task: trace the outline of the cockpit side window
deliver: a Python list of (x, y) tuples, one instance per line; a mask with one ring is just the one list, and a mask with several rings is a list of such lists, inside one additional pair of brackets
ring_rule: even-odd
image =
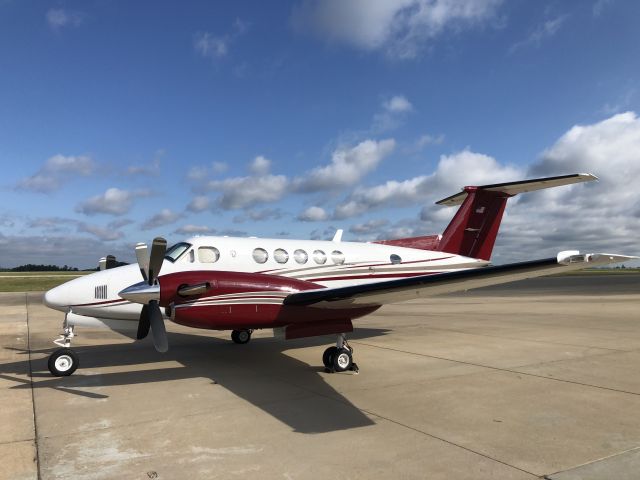
[(184, 242), (180, 242), (170, 247), (166, 252), (164, 258), (168, 260), (173, 263), (183, 255), (191, 246), (191, 244)]

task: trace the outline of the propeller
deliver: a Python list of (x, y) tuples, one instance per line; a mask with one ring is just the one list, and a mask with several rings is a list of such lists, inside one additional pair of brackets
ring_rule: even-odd
[(154, 346), (157, 351), (163, 353), (168, 350), (168, 343), (164, 321), (159, 304), (160, 290), (157, 280), (165, 255), (167, 243), (164, 238), (158, 237), (153, 240), (150, 255), (146, 244), (138, 243), (135, 249), (138, 265), (144, 281), (126, 288), (119, 293), (120, 297), (143, 304), (139, 319), (137, 334), (137, 339), (144, 339), (151, 329)]

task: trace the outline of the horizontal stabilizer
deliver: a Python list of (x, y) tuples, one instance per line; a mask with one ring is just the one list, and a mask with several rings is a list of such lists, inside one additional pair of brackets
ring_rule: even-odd
[[(480, 190), (504, 193), (509, 196), (513, 196), (522, 193), (571, 184), (597, 180), (597, 176), (587, 173), (575, 174), (534, 179), (505, 183), (472, 187), (476, 190)], [(468, 196), (467, 186), (463, 191), (436, 202), (439, 205), (452, 206), (461, 205)]]

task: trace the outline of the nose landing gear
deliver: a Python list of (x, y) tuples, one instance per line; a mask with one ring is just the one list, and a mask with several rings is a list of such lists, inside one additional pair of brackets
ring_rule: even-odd
[(329, 373), (351, 371), (358, 374), (359, 370), (357, 364), (353, 360), (353, 348), (348, 343), (344, 334), (341, 334), (337, 336), (336, 346), (328, 347), (323, 354), (323, 363), (327, 372)]
[(71, 344), (71, 340), (75, 335), (73, 326), (69, 326), (65, 315), (63, 323), (63, 332), (58, 339), (54, 340), (55, 344), (61, 347), (52, 353), (48, 360), (48, 368), (51, 374), (55, 376), (69, 376), (75, 372), (79, 365), (79, 359), (76, 353), (70, 348)]

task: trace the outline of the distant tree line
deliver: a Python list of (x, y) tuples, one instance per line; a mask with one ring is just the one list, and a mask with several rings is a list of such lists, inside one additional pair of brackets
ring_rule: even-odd
[(3, 271), (24, 272), (28, 272), (39, 271), (37, 272), (46, 271), (56, 271), (54, 272), (63, 271), (78, 271), (78, 268), (74, 267), (70, 267), (66, 265), (60, 267), (55, 265), (31, 264), (27, 264), (7, 269), (2, 269)]

